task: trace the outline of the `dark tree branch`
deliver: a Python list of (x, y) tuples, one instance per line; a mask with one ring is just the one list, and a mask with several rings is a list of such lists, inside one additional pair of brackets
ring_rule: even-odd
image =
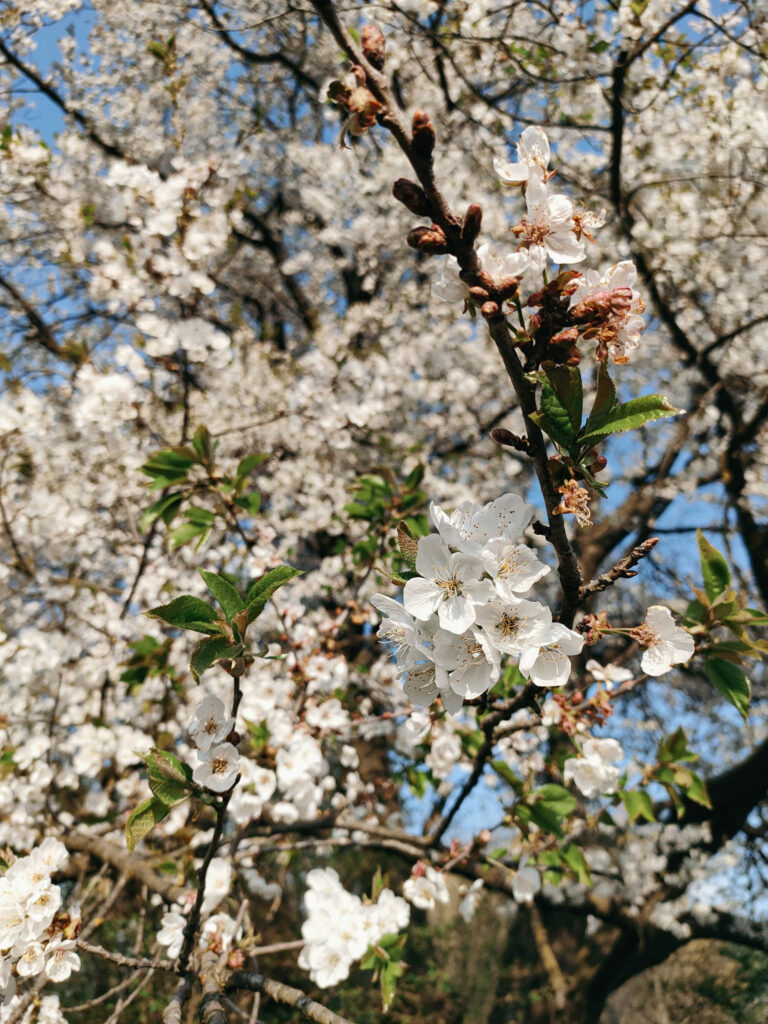
[(301, 991), (252, 971), (234, 971), (226, 987), (227, 991), (248, 990), (265, 994), (275, 1001), (298, 1010), (304, 1017), (318, 1024), (354, 1024), (346, 1018), (336, 1014), (308, 997)]

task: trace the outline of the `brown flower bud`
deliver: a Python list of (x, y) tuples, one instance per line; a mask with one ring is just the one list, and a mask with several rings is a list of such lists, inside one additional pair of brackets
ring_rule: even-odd
[(551, 338), (551, 344), (559, 346), (569, 347), (575, 343), (578, 339), (579, 333), (577, 328), (573, 327), (561, 330)]
[(491, 437), (500, 445), (511, 447), (522, 452), (527, 452), (529, 448), (527, 439), (519, 436), (504, 428), (496, 428), (491, 431)]
[(412, 138), (414, 153), (424, 159), (431, 159), (436, 140), (436, 133), (429, 116), (425, 111), (418, 111), (413, 115), (412, 129), (413, 134)]
[(385, 62), (385, 38), (380, 28), (374, 24), (368, 24), (363, 27), (361, 34), (361, 43), (363, 54), (372, 66), (378, 70), (382, 70)]
[(520, 279), (519, 277), (507, 277), (502, 279), (498, 286), (498, 290), (501, 297), (504, 300), (512, 298), (516, 295), (519, 289)]
[(471, 297), (482, 302), (489, 298), (489, 292), (484, 288), (477, 286), (473, 286), (469, 288), (469, 293)]
[(477, 204), (471, 204), (467, 210), (461, 230), (461, 238), (468, 245), (473, 245), (480, 232), (482, 219), (482, 208)]
[(424, 226), (415, 228), (407, 234), (406, 241), (409, 246), (427, 254), (441, 254), (448, 251), (447, 239), (443, 230), (437, 225), (433, 224), (430, 229)]
[(499, 314), (499, 307), (497, 303), (493, 301), (487, 301), (482, 305), (481, 310), (482, 315), (487, 319), (491, 319)]
[(431, 207), (428, 199), (420, 185), (405, 178), (398, 178), (393, 185), (393, 196), (411, 212), (419, 216), (431, 216)]

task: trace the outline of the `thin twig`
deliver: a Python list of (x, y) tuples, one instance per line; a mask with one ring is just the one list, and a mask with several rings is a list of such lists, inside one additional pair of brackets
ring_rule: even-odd
[(131, 994), (124, 999), (120, 1000), (110, 1016), (107, 1019), (103, 1024), (116, 1024), (122, 1014), (140, 994), (149, 982), (154, 974), (154, 970), (149, 970), (145, 976), (141, 979), (136, 987)]
[(608, 571), (580, 588), (579, 597), (582, 601), (588, 596), (606, 589), (622, 578), (631, 578), (637, 575), (634, 566), (650, 553), (659, 541), (659, 537), (652, 537), (637, 546), (627, 555), (621, 559)]
[(304, 992), (263, 976), (260, 972), (234, 971), (226, 987), (230, 991), (245, 989), (265, 994), (276, 1002), (293, 1007), (298, 1010), (308, 1019), (320, 1024), (354, 1024), (348, 1019), (334, 1013), (325, 1007), (306, 996)]
[(118, 965), (139, 969), (163, 970), (173, 972), (177, 971), (172, 961), (163, 961), (152, 958), (127, 956), (121, 953), (108, 950), (101, 946), (88, 943), (79, 938), (76, 942), (78, 949), (110, 961)]

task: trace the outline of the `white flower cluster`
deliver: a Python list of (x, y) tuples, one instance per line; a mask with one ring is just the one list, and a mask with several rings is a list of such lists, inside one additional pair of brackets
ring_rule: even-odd
[(343, 888), (338, 875), (332, 868), (312, 869), (306, 877), (308, 890), (305, 896), (305, 906), (309, 914), (301, 929), (306, 943), (298, 958), (299, 967), (308, 971), (313, 981), (322, 988), (334, 986), (348, 977), (352, 963), (362, 957), (370, 946), (379, 942), (384, 935), (394, 934), (408, 926), (411, 912), (406, 901), (386, 888), (380, 890), (376, 903), (366, 903)]
[(594, 798), (601, 794), (608, 794), (616, 792), (621, 770), (615, 765), (623, 758), (623, 749), (616, 739), (601, 739), (591, 738), (584, 741), (582, 749), (582, 756), (568, 759), (564, 764), (563, 777), (566, 783), (572, 781), (586, 798)]
[(432, 866), (425, 866), (420, 862), (414, 867), (412, 875), (403, 885), (403, 894), (417, 908), (425, 910), (433, 910), (437, 903), (447, 904), (450, 900), (450, 894), (444, 876)]
[(562, 686), (570, 676), (570, 655), (578, 654), (584, 645), (581, 635), (554, 621), (547, 605), (522, 597), (550, 570), (520, 538), (533, 517), (534, 508), (511, 492), (482, 507), (467, 501), (449, 514), (433, 503), (430, 507), (430, 516), (439, 533), (419, 539), (415, 567), (419, 576), (406, 581), (402, 604), (378, 594), (370, 601), (384, 616), (378, 636), (394, 645), (406, 696), (419, 706), (428, 706), (439, 694), (448, 713), (456, 714), (465, 699), (476, 698), (489, 689), (500, 677), (502, 655), (518, 656), (520, 672), (538, 686)]
[(235, 719), (227, 717), (224, 703), (217, 696), (206, 696), (197, 709), (188, 733), (196, 744), (200, 762), (193, 772), (193, 778), (196, 783), (216, 793), (224, 793), (234, 785), (240, 769), (240, 757), (234, 745), (224, 741), (234, 728)]
[(0, 879), (0, 992), (6, 1001), (13, 996), (15, 989), (14, 967), (17, 976), (26, 977), (43, 973), (53, 982), (65, 981), (72, 972), (80, 969), (80, 960), (73, 941), (55, 933), (51, 927), (62, 902), (60, 888), (51, 883), (51, 875), (63, 866), (68, 857), (66, 846), (50, 836), (27, 856), (16, 859)]
[[(536, 290), (551, 261), (559, 266), (581, 263), (586, 257), (585, 237), (593, 241), (591, 233), (605, 224), (605, 210), (597, 215), (587, 211), (575, 211), (570, 198), (550, 191), (550, 146), (546, 133), (539, 126), (529, 126), (522, 133), (517, 146), (517, 162), (494, 159), (494, 168), (504, 186), (525, 188), (526, 214), (513, 229), (520, 245), (517, 251), (500, 256), (487, 244), (479, 246), (477, 254), (481, 269), (499, 281), (506, 278), (527, 276), (528, 283)], [(605, 359), (609, 354), (617, 364), (628, 361), (628, 354), (638, 347), (645, 324), (642, 315), (646, 306), (636, 290), (637, 271), (633, 261), (625, 260), (611, 267), (602, 275), (592, 269), (577, 277), (570, 303), (577, 321), (584, 324), (583, 337), (598, 339), (598, 358)], [(468, 288), (460, 276), (460, 268), (455, 257), (449, 256), (431, 290), (434, 301), (446, 305), (455, 305), (470, 298)]]

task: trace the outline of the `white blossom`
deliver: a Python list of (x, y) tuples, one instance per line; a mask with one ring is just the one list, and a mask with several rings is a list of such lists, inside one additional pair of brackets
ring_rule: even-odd
[(217, 696), (209, 695), (199, 705), (189, 729), (190, 736), (201, 753), (208, 751), (213, 745), (221, 743), (234, 728), (236, 720), (227, 716), (224, 703)]
[(559, 623), (553, 623), (549, 628), (531, 639), (530, 643), (521, 655), (519, 663), (520, 671), (536, 685), (544, 687), (561, 686), (567, 682), (571, 670), (570, 656), (580, 653), (583, 646), (583, 636)]
[(613, 739), (600, 739), (590, 738), (584, 742), (581, 756), (566, 760), (563, 772), (563, 778), (566, 783), (573, 781), (584, 796), (590, 799), (602, 794), (609, 794), (616, 791), (621, 770), (614, 764), (622, 759), (623, 751), (619, 742)]
[(403, 885), (403, 893), (408, 900), (419, 909), (428, 910), (433, 910), (437, 903), (448, 903), (450, 899), (450, 894), (443, 875), (430, 866), (421, 865), (421, 869), (410, 876)]
[(548, 168), (550, 157), (549, 141), (545, 132), (539, 126), (528, 126), (523, 131), (517, 144), (517, 162), (513, 163), (496, 158), (494, 162), (494, 168), (502, 183), (513, 186), (525, 184), (531, 178), (543, 178)]
[(231, 743), (221, 743), (201, 753), (201, 760), (193, 772), (193, 779), (196, 783), (217, 793), (224, 793), (233, 786), (238, 775), (240, 758), (236, 748)]
[(692, 636), (681, 628), (675, 625), (671, 612), (664, 606), (655, 605), (648, 608), (643, 633), (642, 643), (645, 647), (641, 660), (642, 671), (651, 676), (660, 676), (670, 671), (674, 665), (687, 662), (694, 654), (695, 644)]

